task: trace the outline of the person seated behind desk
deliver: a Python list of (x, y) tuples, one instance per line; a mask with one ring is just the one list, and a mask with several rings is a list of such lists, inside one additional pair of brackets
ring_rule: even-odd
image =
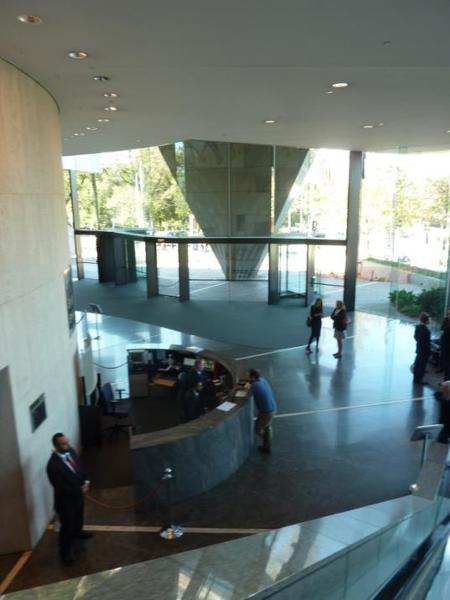
[(203, 381), (198, 381), (190, 386), (187, 391), (183, 396), (182, 402), (183, 408), (184, 417), (185, 421), (190, 421), (195, 419), (199, 417), (204, 414), (204, 409), (202, 400), (201, 396), (201, 392), (203, 388)]
[(190, 387), (199, 382), (203, 382), (207, 379), (207, 375), (205, 371), (205, 364), (204, 360), (200, 359), (196, 359), (194, 364), (192, 368), (188, 372), (188, 383)]
[(179, 366), (177, 366), (175, 359), (170, 355), (169, 355), (166, 366), (162, 366), (158, 367), (158, 373), (165, 374), (172, 376), (177, 377), (180, 370)]

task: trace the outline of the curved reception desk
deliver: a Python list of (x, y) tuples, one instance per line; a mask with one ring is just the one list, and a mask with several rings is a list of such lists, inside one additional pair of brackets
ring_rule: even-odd
[[(210, 368), (218, 369), (222, 374), (219, 381), (228, 383), (218, 395), (218, 405), (196, 419), (161, 430), (136, 433), (130, 439), (134, 476), (135, 500), (148, 497), (153, 489), (158, 488), (155, 496), (140, 505), (139, 510), (148, 510), (167, 503), (167, 491), (164, 486), (158, 486), (165, 469), (169, 467), (173, 470), (172, 501), (177, 502), (209, 490), (224, 481), (240, 467), (247, 457), (253, 442), (253, 404), (247, 400), (245, 391), (237, 385), (237, 372), (233, 362), (207, 350), (175, 346), (163, 349), (156, 345), (145, 345), (145, 352), (166, 352), (170, 356), (189, 365), (197, 358), (204, 360)], [(160, 372), (150, 379), (148, 397), (139, 399), (141, 406), (149, 403), (147, 410), (151, 411), (152, 394), (157, 394), (157, 386), (164, 385)], [(136, 357), (144, 347), (127, 347), (129, 355)], [(168, 402), (176, 402), (174, 391), (166, 397)], [(133, 389), (131, 367), (130, 372), (130, 391)], [(139, 420), (135, 418), (138, 432)]]

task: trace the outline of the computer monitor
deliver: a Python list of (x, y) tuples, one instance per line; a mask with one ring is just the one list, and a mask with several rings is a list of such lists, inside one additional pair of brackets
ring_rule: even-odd
[(191, 357), (184, 357), (183, 360), (183, 366), (192, 367), (196, 364), (195, 363), (196, 359)]
[(145, 351), (129, 351), (128, 355), (129, 359), (130, 362), (134, 364), (146, 364), (148, 361), (147, 356), (147, 352)]

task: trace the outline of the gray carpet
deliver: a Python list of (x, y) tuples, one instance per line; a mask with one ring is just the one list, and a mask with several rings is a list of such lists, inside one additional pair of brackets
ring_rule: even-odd
[[(146, 298), (145, 281), (118, 287), (113, 284), (100, 284), (96, 281), (85, 279), (74, 283), (75, 304), (77, 310), (83, 310), (92, 302), (99, 304), (106, 314), (175, 329), (179, 331), (227, 343), (270, 349), (298, 346), (307, 343), (309, 332), (305, 325), (308, 309), (304, 307), (302, 299), (284, 299), (277, 305), (268, 305), (265, 294), (266, 285), (256, 282), (234, 282), (221, 288), (215, 287), (192, 295), (192, 300), (182, 303), (173, 297)], [(331, 313), (331, 305), (325, 308), (326, 315)], [(332, 325), (326, 318), (324, 324)]]

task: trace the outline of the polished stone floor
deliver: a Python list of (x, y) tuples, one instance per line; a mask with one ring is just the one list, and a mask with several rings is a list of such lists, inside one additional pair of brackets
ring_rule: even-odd
[[(87, 504), (86, 523), (96, 528), (104, 525), (106, 530), (96, 532), (95, 538), (79, 549), (77, 562), (71, 567), (62, 567), (57, 561), (55, 532), (48, 531), (12, 585), (10, 591), (75, 576), (230, 539), (243, 533), (228, 533), (228, 529), (273, 528), (347, 510), (407, 494), (418, 473), (420, 457), (420, 444), (408, 441), (416, 425), (436, 422), (437, 413), (432, 386), (413, 386), (409, 367), (414, 357), (413, 329), (410, 324), (357, 312), (349, 329), (342, 360), (334, 359), (335, 346), (330, 323), (324, 322), (320, 352), (306, 355), (303, 347), (269, 350), (259, 347), (220, 343), (148, 324), (104, 315), (87, 315), (90, 333), (100, 338), (94, 341), (95, 360), (104, 380), (126, 387), (125, 345), (149, 341), (167, 344), (190, 344), (215, 350), (235, 359), (243, 373), (250, 367), (259, 368), (272, 384), (280, 407), (274, 425), (274, 450), (271, 456), (261, 456), (255, 449), (238, 472), (214, 489), (174, 507), (175, 519), (184, 526), (201, 529), (174, 542), (165, 542), (152, 530), (134, 531), (126, 527), (159, 527), (165, 516), (157, 511), (141, 513), (130, 510), (115, 510)], [(90, 449), (85, 456), (93, 484), (93, 495), (110, 505), (119, 506), (131, 502), (131, 463), (125, 434), (121, 434), (98, 449)]]

